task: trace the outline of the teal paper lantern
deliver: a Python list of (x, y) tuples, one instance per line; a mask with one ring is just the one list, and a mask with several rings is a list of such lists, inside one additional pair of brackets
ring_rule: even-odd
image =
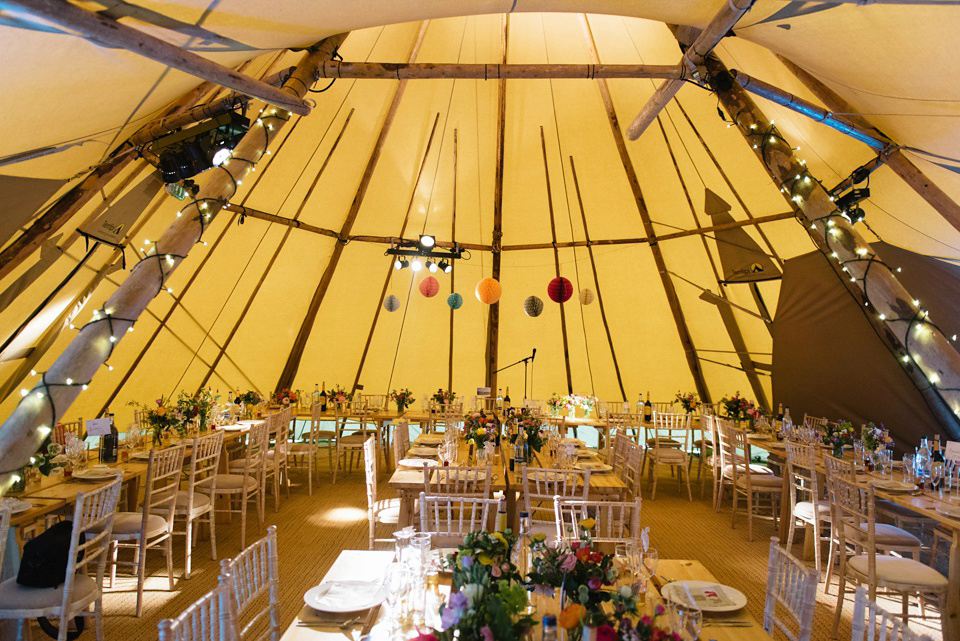
[(453, 293), (448, 296), (447, 301), (448, 306), (452, 309), (455, 310), (459, 309), (462, 306), (463, 302), (462, 296), (458, 293)]

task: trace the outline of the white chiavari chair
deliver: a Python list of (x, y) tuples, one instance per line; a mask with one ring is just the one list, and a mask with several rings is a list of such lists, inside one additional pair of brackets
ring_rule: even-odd
[(443, 467), (424, 468), (424, 492), (430, 495), (456, 496), (490, 498), (491, 494), (492, 468), (492, 461), (484, 467), (479, 466)]
[(592, 540), (596, 543), (639, 543), (642, 499), (638, 497), (631, 501), (622, 502), (616, 501), (567, 499), (557, 496), (554, 501), (556, 532), (558, 540), (570, 542), (579, 540), (581, 528), (579, 524), (586, 519), (591, 518), (596, 522), (590, 530)]
[[(698, 477), (700, 481), (701, 499), (704, 495), (706, 478), (700, 474), (699, 466), (705, 465), (710, 468), (712, 485), (712, 500), (715, 511), (719, 508), (717, 499), (722, 479), (722, 470), (717, 423), (717, 418), (713, 413), (701, 414), (701, 431), (704, 443), (701, 449), (701, 456), (698, 465)], [(709, 448), (710, 454), (706, 456), (704, 448)]]
[(523, 463), (521, 470), (524, 506), (531, 523), (531, 532), (546, 534), (549, 540), (556, 533), (554, 506), (554, 499), (558, 496), (571, 499), (587, 500), (588, 496), (591, 472), (587, 471), (533, 468)]
[(336, 451), (335, 464), (333, 470), (333, 483), (335, 483), (342, 464), (344, 471), (349, 473), (353, 468), (355, 460), (363, 456), (363, 444), (367, 436), (372, 435), (377, 436), (379, 446), (379, 433), (375, 434), (366, 430), (368, 411), (361, 407), (359, 403), (349, 402), (335, 403), (336, 427)]
[[(810, 641), (813, 630), (813, 621), (819, 572), (807, 568), (802, 562), (780, 547), (778, 537), (772, 537), (770, 546), (763, 625), (764, 629), (771, 638), (775, 638), (777, 629), (791, 641)], [(783, 611), (792, 621), (786, 622), (777, 615), (778, 611)]]
[(311, 418), (302, 442), (289, 441), (286, 448), (288, 469), (294, 467), (301, 471), (306, 465), (308, 485), (308, 494), (312, 496), (312, 489), (315, 472), (319, 472), (319, 467), (317, 461), (320, 447), (326, 447), (328, 455), (328, 460), (331, 467), (333, 459), (332, 449), (335, 444), (335, 432), (321, 429), (321, 405), (316, 404), (311, 406)]
[(802, 424), (804, 427), (811, 428), (820, 428), (825, 427), (829, 420), (828, 418), (824, 417), (816, 417), (805, 413)]
[[(658, 422), (665, 425), (673, 422), (673, 418), (680, 415), (672, 413), (653, 411), (651, 419), (649, 423), (640, 423), (643, 433), (643, 442), (645, 446), (642, 468), (642, 471), (646, 472), (649, 452), (654, 448), (654, 442), (658, 437), (658, 431), (657, 426)], [(680, 448), (682, 443), (667, 436), (659, 436), (659, 443), (660, 447), (669, 447)]]
[(242, 465), (226, 474), (217, 474), (215, 482), (215, 498), (225, 499), (227, 504), (226, 508), (218, 507), (215, 500), (214, 512), (228, 515), (239, 514), (241, 519), (241, 547), (245, 545), (246, 526), (248, 505), (251, 501), (255, 504), (258, 522), (261, 527), (264, 521), (264, 470), (266, 463), (265, 453), (268, 434), (266, 421), (251, 425), (246, 435), (241, 458), (231, 463), (240, 462)]
[[(17, 620), (17, 639), (24, 639), (29, 630), (28, 621), (37, 617), (53, 617), (65, 622), (77, 616), (94, 616), (97, 641), (102, 641), (102, 598), (103, 582), (114, 518), (119, 497), (122, 480), (118, 478), (109, 484), (88, 493), (80, 492), (76, 497), (66, 573), (64, 583), (54, 588), (32, 588), (19, 585), (15, 576), (0, 584), (0, 619)], [(58, 633), (58, 641), (67, 641), (68, 626), (61, 622)], [(88, 575), (90, 567), (95, 567), (95, 578)], [(80, 535), (85, 533), (84, 542), (80, 542)], [(93, 613), (86, 611), (92, 605)]]
[(287, 498), (289, 498), (289, 461), (288, 452), (290, 432), (290, 421), (292, 409), (288, 406), (268, 417), (268, 429), (273, 437), (274, 443), (273, 447), (268, 448), (266, 452), (265, 480), (270, 482), (273, 495), (275, 512), (279, 510), (280, 486), (283, 484)]
[[(709, 414), (705, 416), (701, 414), (698, 421), (698, 428), (695, 429), (692, 437), (699, 433), (699, 438), (693, 438), (692, 445), (691, 456), (697, 456), (698, 480), (701, 484), (701, 498), (703, 495), (704, 488), (702, 472), (704, 467), (708, 462), (708, 451), (712, 453), (715, 449), (713, 434), (713, 417)], [(691, 428), (693, 431), (692, 422), (691, 417)]]
[(77, 439), (82, 439), (85, 433), (83, 418), (79, 418), (75, 421), (65, 422), (61, 422), (55, 427), (51, 436), (52, 441), (61, 445), (65, 445), (67, 441), (67, 434), (73, 434)]
[(376, 539), (376, 525), (380, 523), (396, 526), (399, 522), (400, 504), (398, 499), (378, 499), (378, 456), (375, 439), (371, 436), (364, 443), (364, 457), (369, 535), (369, 549), (373, 550), (376, 543), (393, 543), (393, 538)]
[(228, 576), (221, 575), (218, 579), (218, 586), (187, 607), (177, 618), (162, 619), (158, 624), (159, 641), (236, 641), (239, 635), (234, 600), (232, 595)]
[(910, 628), (899, 618), (882, 609), (877, 603), (869, 598), (867, 590), (861, 586), (855, 589), (854, 608), (851, 641), (933, 641), (931, 635), (923, 635)]
[[(251, 545), (233, 559), (221, 561), (221, 575), (230, 583), (240, 633), (238, 637), (240, 641), (259, 641), (268, 638), (272, 641), (278, 641), (280, 636), (279, 605), (279, 584), (277, 534), (276, 526), (272, 525), (267, 528), (267, 535)], [(256, 633), (263, 628), (267, 629), (261, 633)]]
[[(185, 443), (159, 450), (151, 450), (148, 460), (143, 503), (139, 512), (117, 512), (112, 524), (110, 565), (111, 569), (110, 585), (114, 586), (117, 566), (121, 565), (136, 568), (137, 584), (136, 617), (142, 614), (143, 589), (146, 576), (146, 555), (149, 550), (162, 547), (165, 556), (170, 591), (174, 590), (172, 539), (174, 526), (174, 511), (183, 465)], [(120, 548), (133, 549), (133, 561), (118, 561), (118, 553)]]
[(184, 530), (180, 531), (174, 529), (173, 534), (185, 536), (185, 565), (184, 578), (189, 580), (192, 568), (192, 551), (197, 541), (197, 531), (193, 525), (204, 517), (209, 529), (212, 559), (216, 561), (216, 534), (213, 502), (216, 489), (216, 477), (222, 449), (224, 431), (215, 431), (204, 436), (192, 439), (190, 460), (187, 475), (187, 489), (178, 492), (174, 512), (175, 518), (182, 518), (184, 522)]
[(722, 473), (725, 477), (729, 474), (733, 496), (731, 527), (735, 527), (739, 499), (742, 495), (747, 502), (748, 540), (753, 541), (753, 517), (765, 506), (769, 507), (776, 527), (783, 487), (783, 479), (773, 474), (758, 474), (751, 463), (751, 447), (747, 439), (745, 430), (736, 429), (731, 421), (718, 420), (723, 462)]
[(491, 532), (493, 517), (498, 511), (502, 498), (488, 498), (440, 495), (429, 495), (422, 491), (420, 495), (420, 532), (431, 534), (434, 547), (443, 547), (462, 543), (464, 537), (471, 532), (483, 530)]
[(621, 478), (626, 486), (630, 495), (634, 498), (641, 497), (643, 449), (636, 443), (631, 440), (627, 442)]
[(838, 596), (832, 634), (837, 634), (848, 579), (867, 588), (871, 600), (875, 599), (878, 588), (901, 595), (903, 607), (902, 618), (907, 621), (908, 597), (915, 594), (924, 597), (935, 596), (939, 604), (942, 629), (946, 631), (948, 580), (934, 569), (914, 559), (880, 553), (875, 512), (875, 488), (871, 485), (863, 486), (834, 474), (827, 479), (832, 521), (839, 540)]
[(795, 532), (798, 522), (802, 525), (811, 528), (808, 535), (814, 536), (815, 566), (819, 580), (822, 568), (821, 553), (822, 541), (830, 541), (829, 531), (824, 537), (824, 526), (829, 527), (830, 519), (830, 509), (829, 502), (823, 500), (815, 462), (816, 456), (814, 446), (788, 441), (786, 445), (787, 455), (787, 474), (791, 515), (786, 545), (788, 551), (792, 550)]
[(400, 460), (402, 460), (406, 457), (406, 453), (410, 447), (409, 421), (406, 419), (400, 419), (394, 427), (394, 433), (392, 446), (393, 450), (394, 465), (398, 465)]
[(612, 430), (613, 444), (608, 462), (611, 465), (613, 473), (622, 478), (623, 468), (625, 464), (628, 447), (632, 441), (626, 435), (625, 429), (618, 423), (611, 423)]
[(690, 466), (688, 455), (690, 436), (690, 418), (687, 414), (677, 413), (664, 413), (658, 412), (654, 414), (653, 437), (647, 439), (649, 449), (647, 455), (649, 472), (652, 484), (651, 500), (655, 498), (658, 479), (657, 466), (668, 466), (677, 473), (678, 483), (685, 479), (688, 492), (688, 499), (692, 502), (692, 495), (689, 470)]

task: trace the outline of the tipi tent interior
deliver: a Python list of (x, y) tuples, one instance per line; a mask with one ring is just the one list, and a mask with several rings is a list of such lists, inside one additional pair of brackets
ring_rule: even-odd
[[(135, 419), (134, 406), (210, 389), (217, 393), (299, 391), (297, 438), (307, 426), (314, 387), (380, 396), (409, 387), (417, 409), (439, 387), (472, 402), (479, 388), (509, 389), (514, 404), (577, 393), (604, 401), (594, 414), (644, 411), (637, 399), (672, 403), (679, 391), (710, 405), (739, 393), (776, 421), (785, 405), (799, 424), (806, 413), (831, 419), (886, 425), (900, 455), (917, 447), (923, 437), (960, 441), (960, 369), (954, 299), (960, 248), (960, 85), (950, 72), (960, 15), (952, 2), (619, 1), (301, 2), (152, 2), (12, 0), (0, 5), (0, 78), (6, 115), (0, 122), (0, 464), (5, 490), (57, 424), (111, 415), (122, 433)], [(602, 451), (610, 439), (583, 427), (580, 435)], [(434, 258), (418, 242), (423, 234), (435, 239)]]

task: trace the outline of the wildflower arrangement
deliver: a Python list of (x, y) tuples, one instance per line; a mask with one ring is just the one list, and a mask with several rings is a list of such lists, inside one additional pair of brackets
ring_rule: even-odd
[(248, 406), (252, 406), (260, 404), (262, 400), (261, 396), (254, 390), (249, 390), (241, 394), (237, 394), (236, 400), (243, 403)]
[(848, 445), (852, 446), (854, 437), (854, 429), (852, 424), (848, 421), (839, 421), (835, 423), (829, 422), (821, 428), (821, 442), (826, 446), (831, 448), (835, 457), (842, 458), (844, 446)]
[(865, 448), (871, 452), (878, 452), (883, 450), (893, 443), (893, 439), (889, 436), (889, 432), (884, 428), (882, 422), (879, 427), (871, 422), (861, 427), (861, 438)]
[[(654, 616), (645, 615), (634, 624), (629, 617), (622, 617), (616, 637), (610, 637), (616, 641), (680, 641), (681, 637), (667, 628), (659, 626), (656, 622), (659, 617), (665, 613), (664, 605), (659, 604), (655, 607)], [(598, 641), (601, 638), (598, 633)]]
[(134, 401), (127, 404), (141, 409), (141, 422), (147, 425), (153, 434), (154, 443), (158, 445), (162, 444), (163, 433), (174, 429), (181, 437), (186, 434), (185, 419), (176, 406), (169, 405), (169, 399), (162, 397), (155, 400), (155, 406), (138, 403)]
[(456, 395), (452, 390), (444, 390), (441, 388), (434, 393), (431, 398), (435, 403), (443, 405), (452, 403), (455, 401)]
[(66, 457), (63, 453), (65, 448), (58, 443), (52, 441), (50, 433), (48, 434), (40, 448), (31, 458), (31, 462), (27, 467), (33, 467), (39, 470), (40, 474), (44, 476), (49, 476), (53, 468), (66, 462)]
[(353, 398), (353, 393), (347, 393), (342, 387), (336, 386), (327, 391), (328, 403), (329, 404), (350, 402)]
[(725, 416), (732, 420), (747, 420), (752, 417), (756, 419), (756, 408), (754, 403), (745, 397), (740, 396), (739, 390), (734, 395), (728, 398), (724, 397), (720, 402), (724, 410)]
[(282, 405), (289, 405), (297, 402), (298, 397), (296, 393), (288, 388), (284, 388), (281, 392), (277, 394), (277, 402)]
[(590, 395), (571, 394), (563, 396), (560, 396), (555, 393), (547, 400), (548, 407), (555, 413), (562, 411), (570, 411), (579, 407), (587, 411), (593, 411), (596, 407), (598, 401), (597, 397)]
[(453, 570), (453, 591), (440, 609), (441, 629), (426, 633), (420, 633), (420, 640), (450, 641), (454, 639), (499, 640), (513, 641), (523, 639), (535, 622), (530, 616), (521, 615), (528, 602), (527, 592), (515, 567), (510, 560), (510, 551), (516, 543), (516, 537), (508, 528), (506, 531), (489, 533), (481, 531), (468, 534), (456, 552), (448, 556), (448, 561)]
[(549, 407), (553, 414), (557, 414), (562, 410), (566, 411), (573, 408), (571, 406), (567, 407), (567, 396), (562, 397), (555, 393), (554, 392), (547, 401), (547, 406)]
[(678, 391), (676, 395), (676, 401), (681, 405), (685, 412), (689, 413), (695, 410), (699, 402), (697, 394), (690, 392), (686, 393), (682, 393)]
[(493, 437), (497, 428), (495, 416), (488, 416), (483, 410), (479, 410), (470, 413), (465, 416), (463, 430), (464, 439), (469, 442), (472, 441), (478, 449), (482, 448), (485, 442)]
[(412, 405), (414, 401), (414, 395), (409, 389), (405, 388), (398, 391), (394, 390), (391, 392), (390, 397), (396, 404), (399, 412), (403, 412), (408, 407)]
[(530, 446), (529, 447), (538, 453), (546, 442), (542, 432), (543, 421), (537, 416), (535, 416), (529, 408), (524, 408), (519, 411), (518, 420), (526, 435), (526, 439)]
[(213, 409), (219, 398), (219, 395), (215, 395), (209, 388), (202, 389), (195, 395), (190, 395), (184, 391), (181, 392), (177, 400), (176, 409), (176, 414), (181, 417), (185, 424), (193, 422), (195, 419), (199, 419), (199, 423), (198, 427), (201, 432), (206, 431), (209, 417)]

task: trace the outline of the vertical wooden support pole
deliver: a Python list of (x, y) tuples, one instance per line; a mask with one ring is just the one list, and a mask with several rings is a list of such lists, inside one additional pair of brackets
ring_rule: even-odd
[[(458, 168), (458, 132), (455, 127), (453, 134), (453, 188), (451, 218), (451, 242), (456, 243), (457, 184)], [(449, 312), (449, 335), (448, 358), (448, 381), (447, 390), (453, 390), (454, 349), (455, 311), (451, 306)], [(451, 261), (450, 282), (450, 290), (451, 296), (456, 290), (455, 285), (456, 261)]]
[[(697, 393), (703, 402), (710, 403), (710, 394), (704, 380), (698, 357), (681, 308), (674, 284), (667, 270), (661, 249), (647, 209), (636, 172), (626, 148), (625, 139), (613, 104), (612, 97), (605, 79), (598, 79), (597, 83), (607, 114), (611, 132), (639, 213), (661, 281), (667, 301), (677, 329), (680, 342), (684, 352)], [(600, 63), (594, 38), (586, 17), (582, 14), (581, 18), (589, 50), (594, 63)]]
[[(275, 388), (277, 392), (292, 385), (318, 313), (351, 231), (365, 196), (400, 104), (407, 84), (407, 80), (399, 80), (377, 138), (345, 220), (341, 228), (338, 241), (316, 288)], [(408, 56), (408, 61), (413, 63), (418, 53), (429, 23), (425, 20), (421, 25)]]
[[(28, 460), (99, 368), (107, 361), (118, 343), (148, 305), (165, 287), (167, 280), (202, 236), (204, 229), (236, 190), (236, 183), (248, 173), (289, 118), (289, 113), (270, 107), (257, 120), (236, 146), (231, 157), (212, 173), (195, 198), (188, 203), (157, 242), (151, 255), (136, 265), (126, 279), (54, 363), (32, 390), (26, 390), (21, 402), (0, 428), (0, 490), (8, 488), (16, 470)], [(308, 51), (294, 73), (282, 89), (299, 99), (315, 81), (318, 67), (343, 41), (345, 33), (326, 39)]]
[[(498, 82), (497, 137), (493, 213), (492, 252), (492, 277), (498, 281), (500, 280), (501, 261), (504, 164), (506, 95), (506, 79), (500, 78)], [(498, 302), (489, 305), (485, 361), (486, 367), (486, 386), (493, 390), (497, 390), (498, 349), (500, 308)], [(504, 14), (502, 18), (501, 41), (501, 64), (506, 64), (509, 40), (509, 14)]]
[(617, 357), (612, 339), (612, 335), (608, 323), (601, 289), (599, 283), (598, 273), (588, 228), (587, 219), (573, 157), (569, 156), (569, 160), (578, 204), (580, 210), (585, 239), (592, 270), (596, 291), (597, 300), (613, 362), (618, 384), (623, 401), (627, 400)]
[(718, 59), (709, 56), (706, 63), (712, 85), (719, 99), (770, 175), (783, 192), (818, 249), (825, 254), (841, 281), (863, 308), (864, 314), (879, 336), (913, 381), (944, 430), (954, 439), (960, 438), (960, 422), (956, 419), (960, 409), (960, 355), (949, 341), (927, 317), (927, 313), (898, 281), (894, 271), (880, 261), (870, 245), (840, 212), (828, 193), (794, 154), (791, 146), (730, 74)]
[[(557, 247), (557, 239), (554, 210), (544, 131), (544, 126), (540, 126), (540, 133), (545, 175), (547, 200), (554, 259), (556, 278), (561, 276), (559, 256), (559, 251)], [(569, 345), (566, 322), (565, 303), (559, 303), (562, 341), (568, 394), (573, 394), (572, 375), (569, 354)]]

